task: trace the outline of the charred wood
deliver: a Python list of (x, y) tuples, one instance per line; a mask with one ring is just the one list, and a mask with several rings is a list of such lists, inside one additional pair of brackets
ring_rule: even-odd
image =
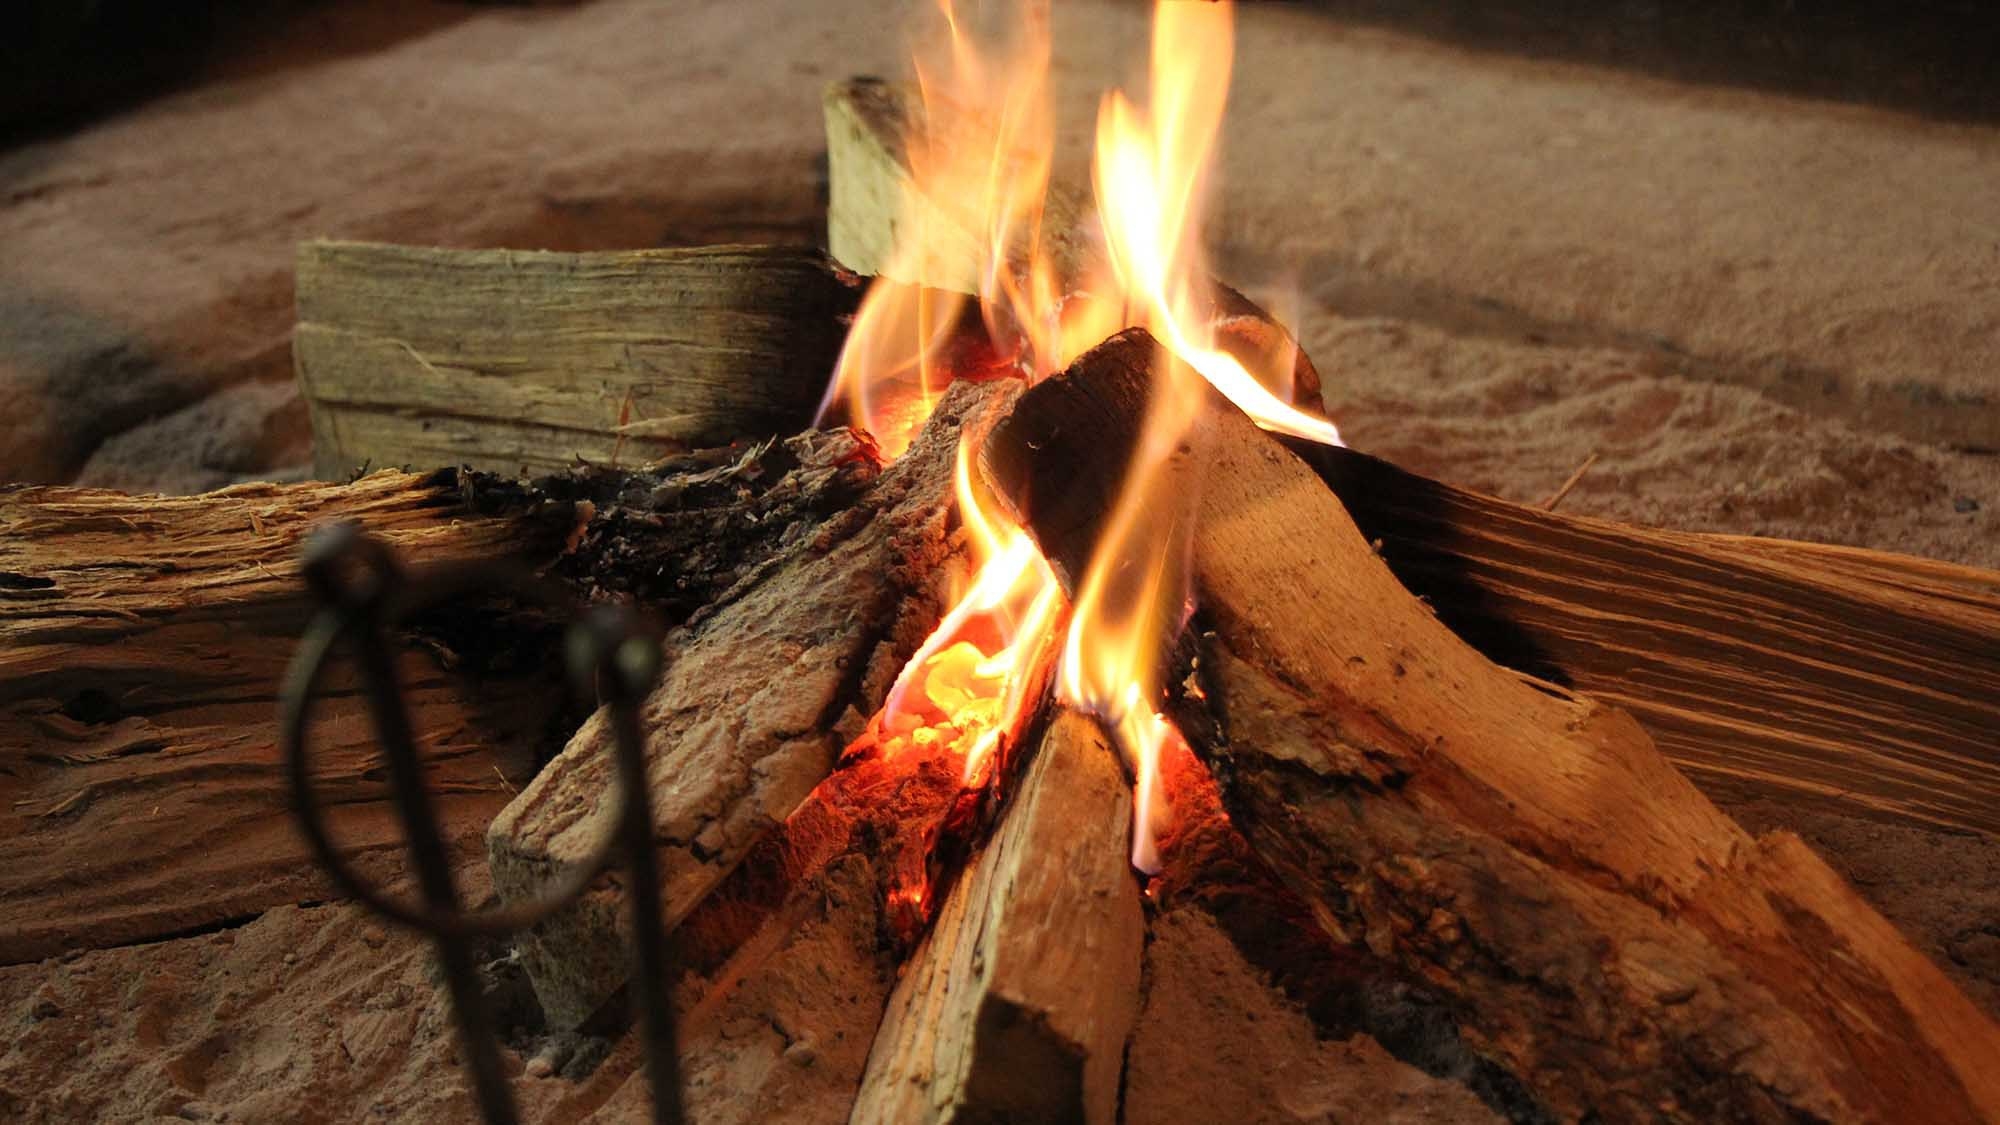
[[(851, 504), (788, 533), (782, 549), (669, 637), (667, 671), (645, 706), (667, 923), (676, 925), (826, 778), (845, 742), (859, 734), (905, 661), (942, 616), (944, 590), (959, 549), (948, 525), (954, 455), (962, 430), (977, 436), (1015, 394), (1013, 383), (962, 384), (947, 395), (912, 449), (885, 469)], [(608, 817), (609, 733), (602, 713), (586, 723), (560, 755), (495, 819), (488, 841), (495, 886), (504, 899), (529, 898), (589, 855)], [(550, 1019), (570, 1027), (586, 1021), (624, 984), (625, 970), (616, 875), (607, 875), (602, 888), (525, 938), (523, 960)]]

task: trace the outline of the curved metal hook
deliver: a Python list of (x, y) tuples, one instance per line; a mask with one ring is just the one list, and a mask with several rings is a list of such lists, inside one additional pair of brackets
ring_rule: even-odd
[[(321, 604), (288, 671), (281, 699), (280, 732), (295, 812), (312, 851), (341, 892), (394, 921), (430, 934), (438, 948), (483, 1110), (489, 1121), (510, 1123), (517, 1120), (471, 961), (469, 940), (504, 936), (535, 925), (580, 897), (622, 849), (630, 877), (635, 992), (647, 1041), (646, 1055), (657, 1122), (680, 1121), (679, 1081), (671, 1005), (665, 991), (668, 970), (639, 707), (660, 672), (660, 648), (626, 610), (597, 606), (570, 627), (567, 639), (570, 679), (583, 695), (601, 682), (614, 734), (617, 819), (586, 861), (537, 900), (470, 913), (462, 911), (419, 761), (389, 641), (389, 630), (418, 610), (466, 594), (502, 592), (559, 614), (574, 613), (575, 604), (563, 591), (519, 569), (495, 564), (473, 564), (413, 579), (387, 546), (345, 523), (315, 531), (305, 547), (305, 579)], [(345, 640), (352, 643), (423, 895), (422, 902), (397, 901), (367, 883), (352, 869), (333, 842), (312, 785), (307, 735), (315, 692), (334, 647)]]

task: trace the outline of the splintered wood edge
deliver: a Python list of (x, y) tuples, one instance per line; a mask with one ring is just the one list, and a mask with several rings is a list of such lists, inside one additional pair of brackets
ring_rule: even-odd
[[(1675, 773), (1628, 716), (1494, 667), (1444, 629), (1375, 558), (1335, 498), (1306, 466), (1212, 395), (1165, 486), (1200, 490), (1192, 549), (1206, 701), (1174, 701), (1198, 732), (1204, 713), (1221, 719), (1196, 745), (1213, 763), (1238, 826), (1331, 933), (1368, 950), (1448, 999), (1472, 1040), (1560, 1113), (1644, 1117), (1669, 1106), (1697, 1117), (1767, 1112), (1978, 1120), (2000, 1111), (2000, 1029), (1805, 847), (1785, 833), (1754, 841)], [(1053, 558), (1074, 574), (1123, 475), (1150, 382), (1151, 341), (1136, 331), (1115, 339), (1026, 395), (986, 445), (985, 469)]]
[(1127, 860), (1131, 794), (1115, 753), (1093, 719), (1064, 709), (1051, 721), (992, 839), (948, 894), (928, 937), (906, 967), (888, 1005), (851, 1118), (852, 1122), (969, 1120), (1116, 1122), (1125, 1044), (1137, 1019), (1145, 926), (1138, 885)]

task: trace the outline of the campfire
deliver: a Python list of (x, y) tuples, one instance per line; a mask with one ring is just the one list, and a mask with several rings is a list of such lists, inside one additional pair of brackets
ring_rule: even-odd
[[(1117, 1120), (1148, 909), (1225, 896), (1250, 951), (1288, 987), (1306, 993), (1391, 978), (1441, 1021), (1496, 1101), (1563, 1117), (1728, 1119), (1971, 1118), (1997, 1094), (1974, 1060), (1993, 1046), (1992, 1027), (1795, 839), (1753, 839), (1712, 807), (1622, 712), (1492, 662), (1447, 628), (1387, 570), (1329, 488), (1340, 432), (1320, 413), (1317, 374), (1280, 325), (1208, 275), (1200, 255), (1203, 188), (1232, 63), (1228, 7), (1164, 3), (1156, 13), (1148, 90), (1104, 99), (1092, 166), (1095, 223), (1053, 197), (1048, 27), (1031, 15), (991, 54), (945, 13), (946, 47), (910, 99), (871, 83), (836, 98), (829, 113), (899, 142), (891, 231), (840, 351), (819, 419), (849, 436), (802, 452), (798, 473), (848, 471), (867, 478), (859, 495), (754, 587), (684, 634), (649, 708), (671, 922), (692, 965), (714, 971), (808, 888), (858, 856), (870, 867), (884, 941), (907, 955), (859, 1080), (852, 1120)], [(608, 755), (595, 723), (500, 816), (489, 837), (497, 886), (526, 898), (583, 851)], [(613, 895), (533, 934), (523, 955), (550, 1017), (580, 1024), (597, 1016), (621, 983)], [(836, 212), (855, 169), (836, 146)]]
[[(1296, 337), (1203, 260), (1204, 203), (1234, 58), (1228, 4), (1160, 3), (1144, 87), (1103, 97), (1083, 194), (1060, 176), (1047, 14), (1029, 4), (1001, 29), (974, 29), (943, 3), (909, 86), (862, 78), (828, 91), (830, 254), (747, 246), (610, 255), (537, 255), (319, 243), (301, 249), (296, 350), (324, 477), (387, 464), (469, 467), (314, 486), (250, 521), (356, 517), (420, 564), (514, 557), (589, 600), (636, 606), (665, 625), (665, 669), (641, 711), (690, 1119), (1105, 1122), (1171, 1119), (1156, 1032), (1140, 1032), (1149, 943), (1198, 912), (1249, 966), (1326, 1024), (1366, 1032), (1517, 1120), (1980, 1121), (2000, 1116), (2000, 1029), (1795, 836), (1749, 834), (1695, 783), (1794, 797), (1856, 797), (1881, 814), (1988, 827), (1994, 637), (2000, 609), (1951, 574), (1818, 548), (1626, 529), (1448, 489), (1347, 449)], [(565, 716), (530, 688), (552, 634), (533, 607), (486, 602), (412, 622), (404, 652), (477, 667), (504, 714), (491, 724), (429, 679), (409, 694), (436, 790), (457, 797), (486, 783), (459, 751), (482, 728), (558, 725), (567, 743), (477, 818), (497, 899), (515, 906), (592, 873), (616, 818), (613, 715)], [(628, 888), (614, 871), (496, 957), (524, 973), (548, 1031), (630, 1038)], [(640, 1052), (621, 1047), (564, 1096), (560, 1119), (631, 1105)], [(326, 707), (344, 803), (374, 792), (349, 699)], [(749, 1062), (742, 1038), (775, 1032), (794, 1087)], [(132, 892), (108, 879), (97, 913), (143, 934)]]

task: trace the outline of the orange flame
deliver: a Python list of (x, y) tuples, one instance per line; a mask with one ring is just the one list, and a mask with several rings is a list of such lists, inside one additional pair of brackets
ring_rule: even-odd
[[(1043, 239), (1042, 222), (1053, 150), (1053, 116), (1047, 92), (1050, 40), (1046, 5), (1027, 5), (1006, 53), (989, 60), (963, 30), (950, 0), (938, 0), (948, 45), (944, 66), (917, 62), (920, 114), (906, 138), (911, 185), (898, 206), (898, 239), (883, 273), (900, 283), (872, 285), (857, 315), (820, 411), (823, 421), (838, 405), (893, 458), (905, 450), (951, 376), (938, 362), (963, 313), (966, 298), (950, 290), (972, 288), (990, 338), (1025, 377), (1040, 378), (1060, 369), (1078, 352), (1118, 330), (1098, 304), (1071, 301)], [(969, 231), (980, 266), (970, 277), (954, 271), (948, 249), (961, 249)]]
[(1163, 3), (1156, 8), (1151, 64), (1151, 113), (1139, 111), (1118, 91), (1107, 96), (1100, 109), (1094, 170), (1098, 210), (1105, 227), (1111, 261), (1127, 297), (1143, 311), (1142, 322), (1155, 337), (1264, 428), (1329, 444), (1342, 444), (1337, 429), (1327, 420), (1300, 412), (1272, 393), (1229, 354), (1215, 348), (1212, 328), (1197, 309), (1204, 277), (1198, 224), (1206, 175), (1226, 99), (1233, 48), (1233, 13), (1226, 3)]
[[(1120, 494), (1081, 583), (1061, 649), (1060, 696), (1102, 717), (1136, 774), (1133, 863), (1156, 869), (1155, 834), (1166, 818), (1159, 763), (1182, 737), (1159, 713), (1159, 644), (1186, 616), (1190, 489), (1156, 487), (1201, 407), (1203, 379), (1267, 429), (1331, 444), (1341, 440), (1330, 421), (1292, 408), (1270, 385), (1289, 388), (1289, 369), (1260, 379), (1218, 346), (1208, 317), (1199, 223), (1209, 161), (1223, 115), (1233, 48), (1233, 14), (1226, 3), (1161, 3), (1156, 7), (1148, 107), (1112, 92), (1100, 107), (1093, 171), (1107, 277), (1063, 277), (1041, 227), (1054, 146), (1048, 87), (1050, 37), (1045, 5), (1026, 6), (1012, 51), (993, 61), (975, 48), (948, 0), (938, 0), (949, 44), (948, 66), (918, 68), (923, 114), (908, 143), (911, 184), (900, 206), (899, 241), (884, 274), (905, 282), (871, 287), (843, 351), (821, 413), (840, 405), (892, 458), (908, 447), (952, 373), (941, 357), (967, 309), (949, 287), (974, 288), (988, 334), (1023, 378), (1044, 378), (1120, 328), (1143, 324), (1163, 346), (1155, 393)], [(979, 783), (995, 749), (1019, 729), (1065, 606), (1053, 573), (1029, 536), (998, 513), (973, 487), (970, 445), (961, 442), (957, 474), (959, 514), (969, 533), (975, 575), (952, 609), (906, 667), (861, 741), (891, 754), (923, 747), (960, 754), (967, 785)], [(947, 249), (969, 230), (977, 239), (980, 267), (972, 278), (949, 276)]]
[(970, 536), (975, 579), (904, 668), (871, 726), (869, 740), (889, 756), (915, 748), (951, 752), (964, 759), (963, 776), (968, 785), (980, 783), (992, 755), (1004, 739), (1017, 735), (1028, 710), (1029, 696), (1062, 608), (1061, 590), (1049, 565), (1027, 533), (993, 509), (974, 489), (970, 441), (962, 441), (957, 452), (956, 485), (958, 509)]

